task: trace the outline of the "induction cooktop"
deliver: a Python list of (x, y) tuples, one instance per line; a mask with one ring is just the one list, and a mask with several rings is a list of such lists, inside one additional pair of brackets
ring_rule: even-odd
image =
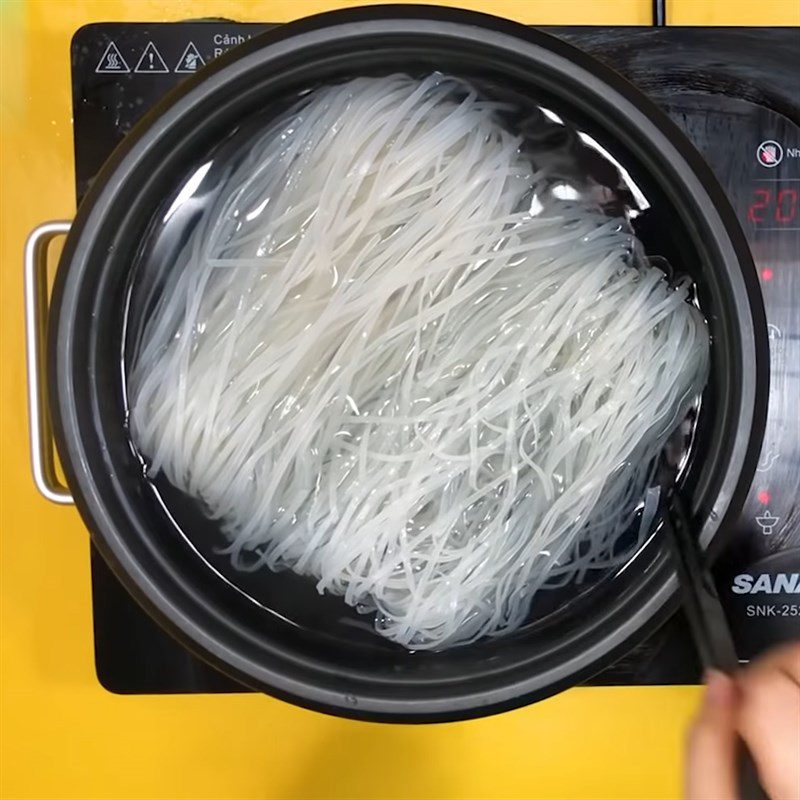
[[(734, 633), (739, 659), (746, 662), (771, 645), (800, 633), (800, 71), (800, 35), (792, 28), (558, 27), (544, 29), (586, 50), (627, 76), (667, 112), (705, 157), (722, 184), (748, 238), (758, 271), (768, 320), (770, 352), (769, 413), (760, 460), (743, 509), (715, 565), (715, 579)], [(77, 200), (81, 201), (105, 159), (135, 123), (169, 90), (228, 49), (271, 27), (267, 24), (206, 20), (174, 23), (100, 23), (79, 29), (72, 41), (72, 74)], [(99, 680), (109, 690), (121, 693), (157, 693), (247, 691), (201, 662), (168, 636), (135, 604), (93, 548), (91, 555), (96, 666)], [(602, 685), (691, 683), (699, 680), (700, 668), (685, 619), (678, 613), (640, 646), (589, 682)]]

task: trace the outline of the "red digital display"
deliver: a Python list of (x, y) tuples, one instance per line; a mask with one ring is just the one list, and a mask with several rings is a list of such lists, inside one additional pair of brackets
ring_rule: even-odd
[(800, 220), (799, 206), (800, 194), (800, 189), (776, 186), (776, 187), (761, 187), (754, 189), (747, 215), (748, 220), (758, 226), (779, 227), (796, 223)]

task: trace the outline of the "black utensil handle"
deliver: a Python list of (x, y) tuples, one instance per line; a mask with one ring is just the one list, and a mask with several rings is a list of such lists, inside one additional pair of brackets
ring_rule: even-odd
[[(694, 640), (704, 667), (732, 674), (738, 669), (739, 663), (729, 625), (715, 586), (697, 539), (692, 535), (690, 521), (680, 496), (674, 493), (670, 499), (664, 522), (672, 548), (684, 610), (687, 616)], [(745, 742), (740, 739), (740, 753), (737, 765), (738, 771), (738, 787), (740, 800), (770, 800), (760, 781), (752, 756)]]
[(740, 740), (741, 744), (741, 749), (738, 764), (738, 787), (740, 800), (770, 800), (770, 798), (761, 784), (755, 763), (749, 750), (743, 740)]
[(729, 625), (712, 577), (705, 563), (705, 558), (693, 533), (687, 512), (679, 495), (675, 494), (670, 498), (665, 524), (668, 529), (683, 605), (703, 667), (714, 669), (730, 674), (739, 668), (739, 662)]

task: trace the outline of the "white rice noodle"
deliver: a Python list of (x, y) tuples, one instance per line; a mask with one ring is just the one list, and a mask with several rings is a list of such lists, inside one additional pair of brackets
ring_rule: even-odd
[(409, 649), (439, 649), (509, 632), (525, 621), (536, 591), (627, 560), (638, 543), (620, 544), (653, 477), (658, 454), (701, 390), (707, 373), (708, 337), (703, 317), (689, 302), (689, 284), (668, 285), (663, 273), (646, 263), (628, 226), (578, 202), (558, 200), (499, 121), (503, 110), (462, 83), (437, 74), (419, 82), (402, 75), (358, 80), (310, 93), (250, 146), (201, 215), (134, 350), (128, 377), (132, 436), (150, 470), (201, 501), (208, 515), (220, 519), (232, 560), (240, 569), (289, 568), (375, 618), (377, 632)]

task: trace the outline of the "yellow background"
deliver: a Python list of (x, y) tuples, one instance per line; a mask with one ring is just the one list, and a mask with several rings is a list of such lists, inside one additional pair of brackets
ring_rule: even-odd
[[(40, 220), (71, 217), (74, 212), (69, 43), (74, 30), (89, 21), (163, 21), (216, 15), (241, 20), (279, 21), (348, 4), (317, 0), (219, 1), (119, 0), (28, 2), (0, 0), (2, 31), (2, 303), (2, 448), (0, 564), (2, 583), (2, 798), (298, 798), (510, 798), (643, 800), (680, 797), (682, 736), (700, 693), (696, 687), (575, 689), (531, 707), (485, 720), (438, 726), (401, 727), (345, 721), (302, 710), (263, 696), (122, 697), (105, 692), (94, 677), (87, 533), (74, 509), (53, 506), (37, 495), (29, 475), (26, 428), (21, 256), (25, 234)], [(490, 11), (529, 23), (566, 24), (649, 24), (650, 0), (462, 0), (459, 5)], [(671, 0), (670, 24), (800, 24), (800, 0)]]

